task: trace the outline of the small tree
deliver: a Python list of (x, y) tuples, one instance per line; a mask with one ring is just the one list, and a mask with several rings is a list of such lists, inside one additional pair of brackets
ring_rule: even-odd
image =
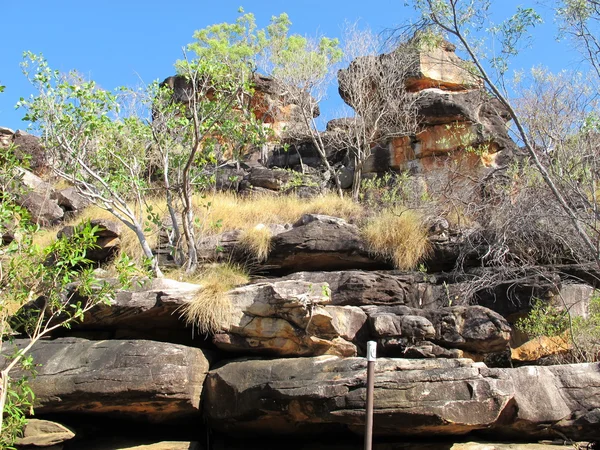
[(315, 119), (319, 114), (319, 104), (325, 96), (330, 82), (334, 77), (336, 65), (341, 59), (342, 55), (338, 39), (323, 37), (316, 39), (311, 39), (298, 35), (287, 35), (291, 23), (286, 15), (282, 15), (279, 20), (273, 23), (267, 28), (270, 44), (263, 67), (273, 75), (280, 88), (282, 97), (298, 107), (300, 119), (300, 128), (288, 130), (290, 137), (295, 138), (308, 135), (322, 162), (334, 182), (339, 196), (344, 197), (338, 174), (328, 161), (326, 144), (319, 130)]
[(79, 193), (100, 207), (110, 212), (136, 234), (143, 252), (157, 277), (162, 274), (144, 231), (144, 223), (146, 215), (146, 193), (147, 187), (145, 158), (147, 144), (150, 140), (149, 129), (138, 116), (121, 116), (124, 105), (120, 96), (100, 88), (92, 81), (87, 81), (74, 71), (65, 76), (51, 69), (43, 57), (26, 52), (24, 56), (23, 70), (39, 94), (27, 100), (21, 99), (18, 106), (28, 109), (25, 119), (35, 124), (41, 134), (46, 148), (49, 153), (53, 171), (76, 186)]
[(418, 99), (418, 94), (407, 92), (406, 83), (409, 76), (414, 74), (418, 60), (414, 43), (403, 43), (387, 53), (377, 55), (386, 49), (381, 39), (369, 30), (359, 30), (356, 25), (348, 27), (343, 41), (344, 59), (349, 64), (347, 68), (338, 72), (339, 90), (346, 102), (354, 109), (355, 117), (349, 126), (336, 133), (337, 146), (350, 149), (354, 160), (354, 177), (352, 195), (354, 200), (358, 201), (364, 164), (371, 155), (372, 147), (377, 143), (386, 143), (389, 139), (416, 134), (418, 124), (416, 103)]
[[(0, 233), (3, 242), (0, 251), (0, 353), (4, 358), (0, 372), (0, 448), (10, 448), (25, 422), (25, 412), (33, 406), (33, 394), (27, 385), (27, 373), (34, 369), (33, 361), (28, 353), (40, 339), (61, 327), (67, 327), (74, 321), (82, 319), (85, 313), (99, 303), (110, 303), (116, 287), (95, 279), (91, 267), (87, 266), (86, 252), (95, 246), (97, 228), (88, 225), (79, 227), (73, 237), (64, 237), (42, 250), (32, 244), (32, 238), (37, 229), (29, 220), (28, 213), (15, 202), (20, 184), (17, 169), (22, 163), (14, 155), (13, 148), (0, 150), (0, 183), (2, 190), (0, 201)], [(125, 283), (133, 267), (127, 259), (121, 259), (117, 265), (123, 275), (119, 280)], [(17, 333), (27, 338), (25, 345), (15, 349), (7, 348), (6, 343), (11, 341)], [(78, 297), (86, 298), (85, 302), (74, 300), (73, 284), (77, 285)], [(20, 374), (13, 379), (15, 369), (20, 369)]]
[[(175, 89), (165, 85), (154, 96), (152, 131), (155, 146), (158, 152), (167, 198), (167, 204), (173, 225), (172, 244), (180, 264), (185, 263), (187, 271), (194, 271), (198, 263), (196, 248), (195, 219), (192, 198), (196, 191), (207, 188), (215, 173), (210, 167), (219, 164), (219, 152), (238, 162), (248, 148), (260, 146), (266, 138), (266, 132), (257, 117), (253, 114), (251, 101), (254, 91), (254, 80), (256, 60), (269, 44), (265, 30), (257, 30), (254, 15), (245, 13), (234, 23), (217, 24), (195, 32), (195, 40), (187, 49), (194, 57), (188, 57), (188, 52), (184, 52), (184, 59), (176, 62), (179, 84)], [(183, 233), (177, 228), (180, 221)]]

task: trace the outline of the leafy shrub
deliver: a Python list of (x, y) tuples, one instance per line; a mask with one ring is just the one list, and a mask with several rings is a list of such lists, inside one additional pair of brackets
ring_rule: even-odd
[(528, 316), (518, 321), (516, 326), (532, 338), (545, 336), (550, 337), (561, 337), (566, 335), (571, 344), (568, 354), (568, 359), (580, 362), (587, 361), (591, 362), (600, 360), (600, 295), (596, 294), (590, 300), (588, 313), (587, 317), (572, 317), (568, 311), (549, 304), (540, 300), (536, 300), (531, 311)]

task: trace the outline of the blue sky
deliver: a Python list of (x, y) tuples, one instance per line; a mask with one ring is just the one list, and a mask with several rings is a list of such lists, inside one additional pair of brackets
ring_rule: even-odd
[[(51, 67), (66, 72), (73, 68), (108, 89), (124, 85), (132, 86), (158, 79), (163, 79), (173, 73), (173, 64), (181, 55), (181, 48), (192, 41), (193, 31), (214, 23), (235, 21), (239, 7), (254, 13), (260, 26), (266, 25), (272, 15), (288, 12), (293, 24), (291, 32), (310, 35), (321, 34), (334, 37), (340, 35), (344, 22), (358, 20), (376, 32), (395, 27), (414, 17), (413, 9), (404, 6), (404, 0), (319, 0), (296, 0), (292, 2), (269, 0), (226, 0), (161, 2), (132, 0), (85, 2), (78, 0), (29, 0), (26, 4), (21, 1), (1, 0), (2, 22), (0, 29), (0, 84), (6, 85), (6, 91), (0, 95), (0, 125), (14, 129), (26, 129), (27, 123), (21, 121), (24, 112), (13, 108), (20, 97), (28, 97), (32, 91), (19, 66), (23, 51), (28, 50), (45, 55)], [(577, 69), (577, 55), (565, 44), (554, 41), (556, 31), (551, 17), (547, 17), (545, 24), (536, 28), (532, 48), (521, 53), (511, 68), (517, 70), (543, 64), (554, 70), (565, 68)], [(495, 0), (496, 22), (513, 13), (517, 5), (534, 7), (544, 13), (543, 8), (533, 2), (506, 0)], [(333, 88), (331, 98), (320, 108), (329, 119), (341, 104)]]

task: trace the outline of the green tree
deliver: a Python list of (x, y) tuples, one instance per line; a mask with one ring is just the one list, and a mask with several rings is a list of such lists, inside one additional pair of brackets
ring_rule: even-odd
[[(177, 75), (184, 81), (177, 86), (178, 93), (168, 86), (160, 88), (154, 97), (152, 131), (167, 195), (167, 204), (173, 225), (181, 222), (182, 232), (176, 224), (172, 229), (171, 240), (177, 260), (189, 271), (196, 270), (198, 263), (196, 248), (195, 221), (193, 196), (214, 182), (215, 168), (224, 156), (238, 163), (248, 149), (260, 147), (267, 137), (266, 131), (252, 109), (256, 64), (270, 44), (270, 38), (266, 30), (258, 30), (253, 14), (242, 14), (235, 23), (225, 23), (213, 25), (194, 33), (195, 41), (189, 45), (183, 59), (176, 63)], [(280, 19), (275, 17), (273, 23)]]
[[(10, 448), (25, 423), (25, 414), (33, 406), (33, 394), (27, 384), (28, 374), (34, 370), (34, 364), (28, 352), (41, 338), (61, 327), (67, 327), (74, 321), (81, 320), (86, 312), (99, 303), (109, 303), (115, 293), (115, 287), (96, 279), (86, 257), (86, 252), (95, 246), (97, 228), (86, 225), (78, 227), (72, 237), (63, 237), (45, 249), (38, 249), (32, 242), (33, 235), (38, 229), (29, 219), (27, 212), (16, 203), (17, 188), (21, 185), (17, 169), (23, 163), (14, 156), (13, 148), (0, 149), (0, 183), (2, 190), (0, 201), (0, 233), (3, 243), (0, 249), (0, 353), (4, 358), (0, 374), (0, 448)], [(126, 282), (132, 266), (128, 260), (124, 259), (117, 264), (123, 276), (120, 281)], [(27, 337), (24, 345), (14, 349), (9, 345), (16, 334)], [(75, 300), (73, 289), (67, 289), (74, 284), (77, 286), (77, 298), (83, 297), (85, 301)]]
[(339, 46), (339, 40), (326, 37), (322, 37), (311, 39), (295, 34), (289, 35), (289, 28), (291, 24), (287, 15), (282, 15), (267, 28), (267, 34), (270, 42), (262, 67), (273, 75), (287, 101), (299, 107), (300, 123), (299, 129), (289, 129), (288, 133), (294, 138), (308, 135), (317, 151), (324, 166), (334, 181), (339, 196), (343, 197), (343, 193), (338, 174), (328, 161), (326, 144), (319, 130), (315, 119), (319, 113), (319, 104), (325, 96), (330, 82), (334, 79), (338, 63), (342, 57), (342, 51)]
[(105, 90), (75, 72), (64, 75), (50, 68), (46, 60), (41, 56), (26, 52), (22, 66), (24, 72), (38, 92), (37, 96), (20, 100), (18, 106), (27, 109), (25, 118), (36, 126), (49, 153), (52, 170), (59, 176), (76, 186), (79, 193), (100, 207), (110, 212), (136, 234), (144, 254), (157, 277), (162, 275), (148, 242), (144, 225), (146, 214), (147, 185), (145, 160), (147, 145), (151, 138), (150, 129), (139, 116), (126, 114), (127, 110), (124, 103), (126, 90), (121, 90), (121, 96)]

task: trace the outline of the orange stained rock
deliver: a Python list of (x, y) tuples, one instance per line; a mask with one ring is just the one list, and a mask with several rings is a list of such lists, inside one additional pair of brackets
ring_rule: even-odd
[(541, 358), (548, 356), (563, 354), (570, 350), (571, 345), (566, 336), (561, 336), (549, 337), (543, 336), (531, 340), (514, 349), (511, 349), (511, 358), (516, 361), (535, 361)]

